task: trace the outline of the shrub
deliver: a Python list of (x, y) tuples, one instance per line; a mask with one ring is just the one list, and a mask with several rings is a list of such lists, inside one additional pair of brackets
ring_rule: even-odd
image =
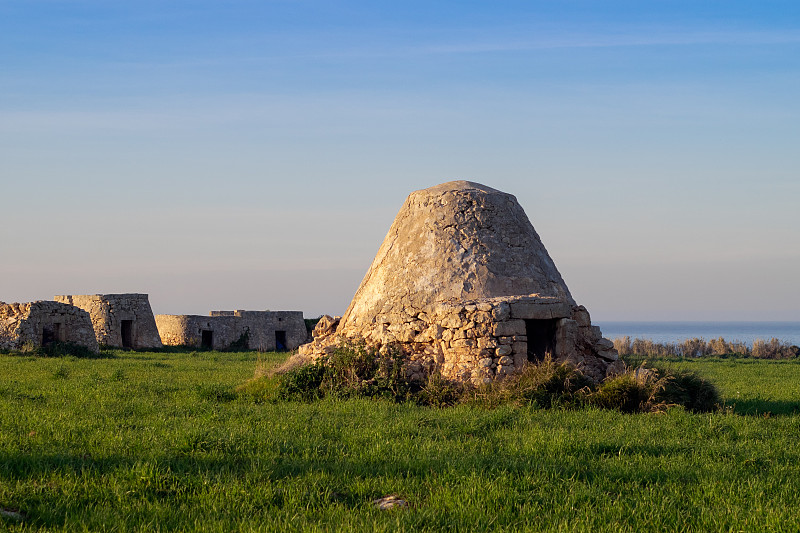
[(703, 357), (707, 356), (724, 357), (734, 355), (742, 357), (752, 357), (768, 359), (781, 359), (792, 358), (800, 356), (800, 348), (774, 338), (767, 341), (756, 339), (751, 349), (744, 343), (736, 341), (727, 341), (721, 337), (707, 341), (702, 338), (687, 339), (679, 343), (656, 343), (648, 339), (635, 339), (631, 341), (630, 337), (626, 336), (613, 339), (615, 347), (620, 355), (631, 355), (648, 358), (687, 357)]
[(319, 362), (304, 365), (278, 376), (277, 397), (283, 400), (299, 400), (308, 401), (321, 398), (323, 394), (321, 387), (326, 371), (324, 364)]
[(453, 381), (445, 379), (438, 370), (429, 374), (425, 384), (419, 392), (417, 399), (417, 403), (421, 405), (427, 405), (435, 407), (443, 407), (455, 405), (461, 401), (464, 396), (466, 390), (463, 384)]
[(567, 407), (581, 405), (585, 396), (590, 390), (592, 381), (581, 373), (574, 365), (566, 362), (555, 362), (548, 354), (540, 363), (527, 365), (519, 372), (480, 387), (471, 393), (467, 400), (470, 404), (491, 407), (507, 404), (526, 405), (535, 405), (545, 408), (557, 406)]
[(622, 337), (618, 337), (613, 340), (614, 347), (620, 355), (625, 355), (632, 354), (631, 343), (631, 338), (628, 336), (624, 336)]
[(619, 410), (626, 413), (647, 412), (656, 410), (660, 407), (656, 399), (657, 393), (661, 391), (665, 384), (664, 380), (659, 378), (655, 371), (641, 367), (623, 373), (607, 379), (600, 384), (598, 389), (589, 396), (590, 403), (602, 408)]
[(657, 396), (660, 401), (670, 404), (682, 405), (688, 410), (696, 412), (708, 412), (716, 410), (720, 403), (719, 393), (713, 383), (692, 372), (686, 371), (673, 371), (665, 374), (667, 378), (664, 388)]
[(285, 400), (315, 400), (329, 395), (341, 397), (380, 397), (396, 401), (412, 400), (421, 405), (443, 407), (464, 403), (477, 407), (494, 408), (506, 405), (575, 408), (588, 405), (630, 413), (659, 411), (673, 405), (680, 405), (691, 411), (710, 411), (717, 407), (719, 396), (713, 384), (690, 372), (676, 372), (640, 367), (606, 379), (597, 385), (569, 362), (556, 362), (548, 355), (540, 363), (527, 365), (520, 371), (476, 388), (446, 379), (437, 371), (431, 372), (423, 386), (406, 380), (401, 353), (395, 349), (380, 353), (360, 344), (350, 344), (339, 347), (326, 359), (293, 367), (284, 373), (267, 377), (259, 375), (236, 391), (256, 401)]
[(757, 338), (753, 343), (752, 356), (757, 358), (774, 359), (784, 359), (798, 357), (797, 347), (783, 342), (776, 338), (771, 338), (768, 342)]
[(660, 411), (670, 406), (680, 405), (691, 411), (704, 412), (715, 410), (719, 404), (719, 395), (715, 386), (710, 382), (691, 372), (685, 371), (676, 372), (640, 367), (604, 380), (589, 397), (589, 403), (602, 408), (619, 410), (627, 413)]

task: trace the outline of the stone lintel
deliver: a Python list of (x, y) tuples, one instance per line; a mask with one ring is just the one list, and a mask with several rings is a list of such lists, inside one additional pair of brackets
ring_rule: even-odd
[(567, 318), (572, 315), (572, 307), (569, 303), (552, 299), (540, 299), (534, 300), (530, 299), (522, 299), (509, 302), (511, 309), (511, 317), (518, 319), (552, 319)]

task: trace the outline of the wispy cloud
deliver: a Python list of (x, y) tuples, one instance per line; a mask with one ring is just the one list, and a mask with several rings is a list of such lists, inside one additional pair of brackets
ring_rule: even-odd
[(795, 44), (800, 43), (800, 30), (787, 32), (727, 31), (680, 31), (663, 30), (651, 32), (590, 34), (592, 33), (575, 33), (571, 35), (518, 37), (506, 40), (489, 40), (466, 43), (451, 43), (427, 45), (412, 49), (422, 53), (447, 54), (519, 51), (564, 48), (596, 48), (619, 47), (706, 45), (764, 45)]

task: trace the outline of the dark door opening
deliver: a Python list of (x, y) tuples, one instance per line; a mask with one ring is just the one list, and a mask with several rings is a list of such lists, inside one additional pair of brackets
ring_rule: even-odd
[(288, 350), (287, 346), (286, 337), (286, 331), (280, 330), (275, 330), (276, 347), (276, 351), (284, 351)]
[(122, 348), (129, 349), (133, 348), (133, 320), (121, 320), (121, 332)]
[(543, 360), (548, 353), (554, 358), (555, 354), (557, 319), (537, 320), (525, 320), (527, 340), (527, 357), (529, 362), (538, 362)]
[(61, 328), (61, 323), (54, 323), (56, 324), (43, 325), (41, 346), (44, 346), (60, 340)]
[(213, 330), (202, 330), (201, 335), (201, 348), (208, 349), (213, 349)]

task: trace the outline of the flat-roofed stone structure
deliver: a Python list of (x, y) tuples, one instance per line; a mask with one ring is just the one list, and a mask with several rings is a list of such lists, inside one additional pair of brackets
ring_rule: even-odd
[(618, 358), (611, 342), (602, 338), (599, 328), (592, 325), (586, 308), (577, 305), (540, 238), (514, 196), (476, 183), (455, 181), (411, 193), (398, 214), (345, 314), (340, 319), (324, 318), (315, 329), (313, 341), (301, 347), (297, 358), (315, 359), (330, 353), (344, 341), (361, 341), (381, 349), (395, 344), (405, 355), (406, 372), (413, 379), (421, 379), (436, 368), (447, 378), (476, 384), (485, 383), (515, 371), (550, 354), (556, 360), (572, 361), (594, 380), (601, 380)]
[(123, 294), (65, 295), (54, 296), (56, 301), (76, 306), (88, 312), (93, 326), (97, 341), (101, 345), (117, 348), (136, 349), (144, 349), (161, 348), (162, 344), (147, 294), (133, 293)]
[(211, 311), (209, 316), (195, 315), (156, 315), (155, 320), (163, 342), (167, 345), (180, 345), (212, 349), (229, 349), (232, 345), (244, 349), (252, 349), (261, 351), (292, 350), (307, 341), (307, 332), (302, 311), (253, 311), (237, 310), (235, 311)]
[(78, 307), (53, 301), (38, 301), (27, 303), (0, 303), (0, 349), (20, 350), (28, 347), (37, 348), (53, 342), (66, 342), (83, 346), (97, 353), (99, 349), (89, 314)]

